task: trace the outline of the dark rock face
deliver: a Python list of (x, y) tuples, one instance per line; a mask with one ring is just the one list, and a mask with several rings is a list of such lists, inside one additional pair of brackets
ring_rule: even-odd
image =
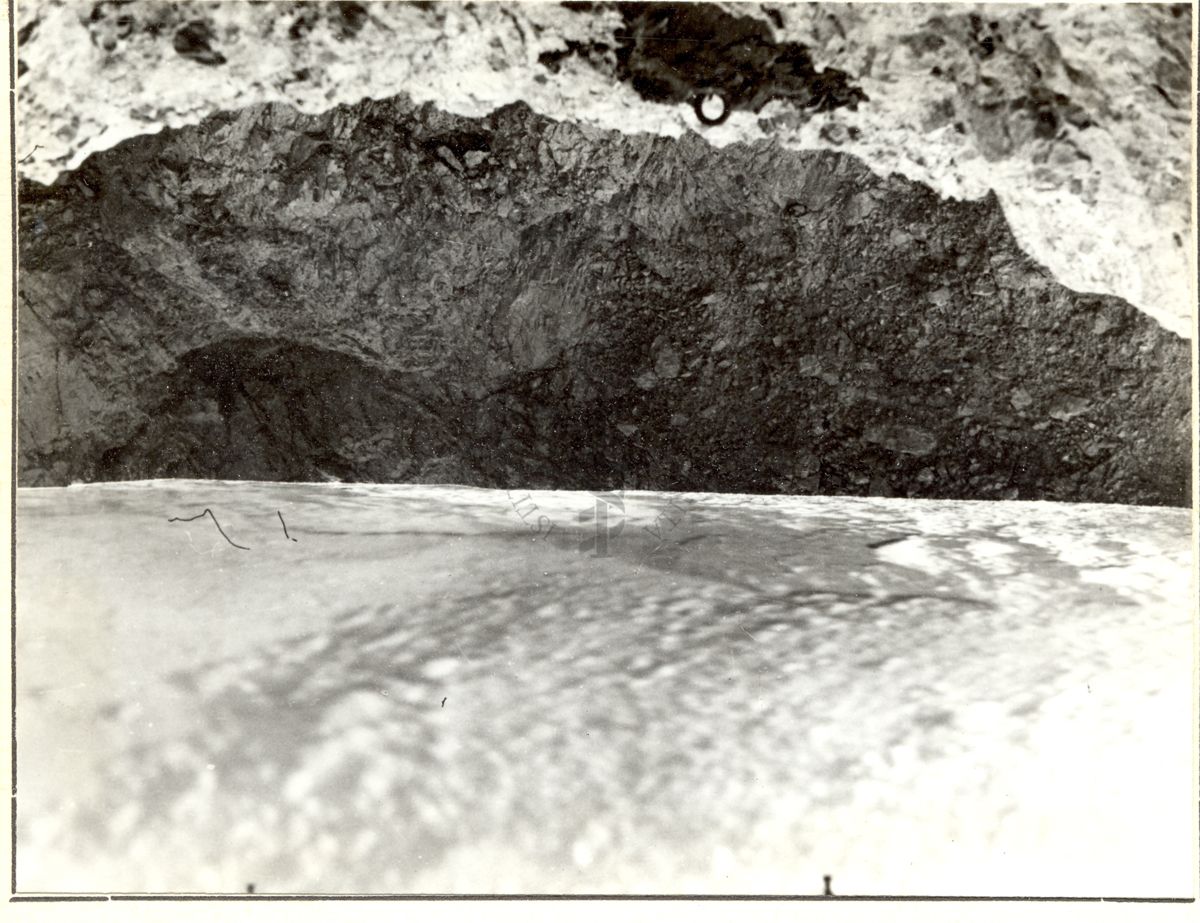
[(766, 143), (715, 150), (696, 137), (623, 136), (551, 121), (515, 105), (473, 121), (397, 98), (306, 116), (282, 106), (260, 106), (120, 145), (48, 188), (27, 184), (21, 189), (19, 454), (22, 484), (153, 477), (441, 481), (493, 486), (602, 487), (1187, 504), (1189, 493), (1188, 345), (1118, 299), (1070, 293), (1018, 250), (995, 201), (955, 203), (901, 178), (880, 179), (847, 154), (787, 152)]
[[(710, 124), (722, 123), (735, 108), (758, 112), (773, 99), (787, 99), (822, 112), (844, 106), (853, 109), (868, 96), (837, 68), (816, 69), (807, 46), (793, 42), (776, 42), (768, 24), (751, 16), (734, 16), (714, 5), (690, 3), (680, 4), (631, 2), (616, 4), (623, 23), (612, 46), (601, 41), (585, 45), (568, 43), (566, 51), (542, 54), (538, 61), (553, 71), (564, 56), (578, 55), (627, 83), (645, 99), (657, 102), (691, 102), (700, 120)], [(714, 119), (706, 116), (700, 103), (709, 94), (721, 97), (724, 106)]]

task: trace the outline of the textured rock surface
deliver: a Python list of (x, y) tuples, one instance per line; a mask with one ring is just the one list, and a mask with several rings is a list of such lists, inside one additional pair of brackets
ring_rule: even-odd
[[(168, 483), (19, 491), (18, 886), (35, 891), (305, 891), (706, 892), (819, 894), (827, 873), (837, 894), (1188, 896), (1195, 834), (1192, 747), (1189, 517), (1186, 510), (1022, 503), (942, 503), (869, 499), (629, 494), (607, 558), (581, 553), (573, 532), (596, 501), (590, 494), (504, 492), (438, 487)], [(210, 507), (243, 551), (231, 547), (208, 521), (167, 523)], [(557, 528), (533, 542), (528, 524), (542, 516)]]
[(308, 116), (282, 105), (254, 107), (120, 145), (48, 188), (25, 184), (21, 214), (20, 472), (25, 485), (150, 476), (448, 482), (590, 488), (601, 486), (1187, 504), (1189, 431), (1188, 344), (1116, 298), (1070, 293), (1019, 250), (995, 198), (954, 203), (903, 177), (879, 178), (852, 155), (787, 151), (767, 142), (713, 149), (697, 137), (630, 136), (548, 120), (517, 104), (476, 121), (396, 98)]
[[(704, 136), (717, 145), (769, 137), (796, 148), (841, 148), (858, 154), (881, 176), (896, 172), (928, 183), (943, 194), (976, 199), (995, 191), (1021, 245), (1071, 288), (1120, 295), (1183, 336), (1192, 336), (1188, 212), (1190, 8), (1184, 4), (1020, 6), (885, 4), (715, 4), (757, 26), (720, 24), (721, 34), (767, 32), (768, 42), (804, 44), (815, 71), (841, 73), (870, 98), (862, 105), (815, 112), (795, 85), (757, 113), (744, 107)], [(622, 78), (654, 72), (652, 60), (620, 58), (630, 15), (611, 4), (435, 4), (137, 3), (31, 2), (18, 9), (22, 171), (43, 183), (124, 138), (197, 121), (206, 114), (268, 100), (287, 100), (306, 111), (404, 91), (449, 111), (477, 116), (520, 99), (541, 113), (598, 127), (676, 135), (699, 126), (689, 102), (647, 102)], [(725, 64), (744, 74), (746, 64), (733, 51)], [(721, 61), (715, 61), (706, 76), (721, 76)]]

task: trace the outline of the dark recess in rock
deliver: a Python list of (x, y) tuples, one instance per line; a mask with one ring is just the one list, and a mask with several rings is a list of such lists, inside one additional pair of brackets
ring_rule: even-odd
[(307, 9), (302, 10), (294, 19), (288, 29), (288, 37), (295, 42), (301, 39), (311, 31), (317, 21), (318, 8), (315, 4)]
[[(734, 16), (712, 4), (616, 3), (624, 24), (614, 35), (615, 54), (612, 64), (605, 68), (607, 44), (570, 42), (564, 51), (546, 52), (538, 60), (554, 72), (564, 57), (578, 55), (598, 67), (608, 69), (647, 100), (664, 103), (691, 103), (701, 123), (720, 124), (735, 110), (760, 111), (770, 100), (785, 99), (805, 108), (826, 111), (842, 107), (853, 109), (868, 97), (845, 72), (832, 68), (817, 70), (804, 44), (775, 42), (769, 25), (751, 16)], [(709, 94), (721, 97), (725, 107), (717, 118), (705, 118), (700, 104)]]
[(572, 58), (583, 58), (594, 66), (612, 68), (615, 64), (611, 46), (602, 42), (582, 42), (567, 40), (563, 49), (542, 52), (538, 58), (538, 63), (556, 75), (560, 70), (563, 61)]
[(484, 486), (700, 490), (1185, 504), (1189, 503), (1189, 345), (1119, 299), (1070, 292), (1018, 249), (996, 200), (944, 201), (919, 183), (873, 175), (857, 158), (834, 152), (791, 152), (765, 142), (714, 150), (697, 137), (628, 136), (555, 122), (514, 104), (481, 119), (460, 118), (398, 97), (305, 116), (281, 104), (217, 114), (197, 126), (129, 140), (46, 188), (24, 181), (20, 188), (19, 474), (22, 485), (168, 476), (457, 482)]
[(368, 20), (370, 15), (367, 9), (363, 4), (356, 2), (338, 2), (335, 6), (340, 18), (339, 29), (339, 35), (344, 38), (351, 38), (361, 30)]
[(202, 64), (212, 66), (220, 65), (226, 62), (225, 56), (211, 46), (215, 36), (210, 26), (201, 19), (189, 23), (179, 29), (174, 36), (173, 47), (178, 54)]
[(26, 43), (32, 39), (37, 27), (40, 23), (40, 18), (35, 18), (17, 31), (17, 42), (19, 46)]
[[(243, 337), (226, 340), (181, 355), (177, 371), (162, 384), (166, 400), (126, 446), (105, 451), (96, 470), (100, 479), (119, 479), (144, 464), (138, 453), (153, 452), (155, 468), (165, 477), (237, 478), (245, 470), (277, 470), (280, 480), (318, 481), (325, 477), (353, 480), (386, 481), (421, 478), (431, 458), (457, 451), (453, 420), (440, 418), (436, 392), (423, 377), (383, 371), (341, 353), (298, 344), (288, 340)], [(367, 465), (345, 450), (368, 429), (376, 436)], [(176, 424), (181, 418), (189, 423), (182, 434)]]

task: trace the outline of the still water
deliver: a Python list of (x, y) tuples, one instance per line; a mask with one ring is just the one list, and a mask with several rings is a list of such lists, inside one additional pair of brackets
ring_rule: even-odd
[(1192, 848), (1190, 551), (1187, 511), (1109, 506), (651, 493), (507, 492), (456, 487), (163, 481), (18, 491), (18, 885), (21, 891), (342, 892), (821, 893), (825, 874), (838, 894), (1179, 896), (1190, 893)]

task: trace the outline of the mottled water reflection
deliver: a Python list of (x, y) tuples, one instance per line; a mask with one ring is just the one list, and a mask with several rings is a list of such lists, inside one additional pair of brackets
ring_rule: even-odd
[[(505, 491), (447, 488), (173, 482), (20, 491), (18, 532), (19, 886), (27, 890), (286, 892), (508, 891), (821, 893), (826, 873), (839, 894), (1186, 894), (1190, 880), (1190, 655), (1188, 514), (1180, 510), (1041, 504), (623, 493), (606, 526), (606, 556), (595, 553), (595, 494), (534, 491), (516, 507)], [(519, 512), (533, 506), (558, 527), (533, 529)]]

